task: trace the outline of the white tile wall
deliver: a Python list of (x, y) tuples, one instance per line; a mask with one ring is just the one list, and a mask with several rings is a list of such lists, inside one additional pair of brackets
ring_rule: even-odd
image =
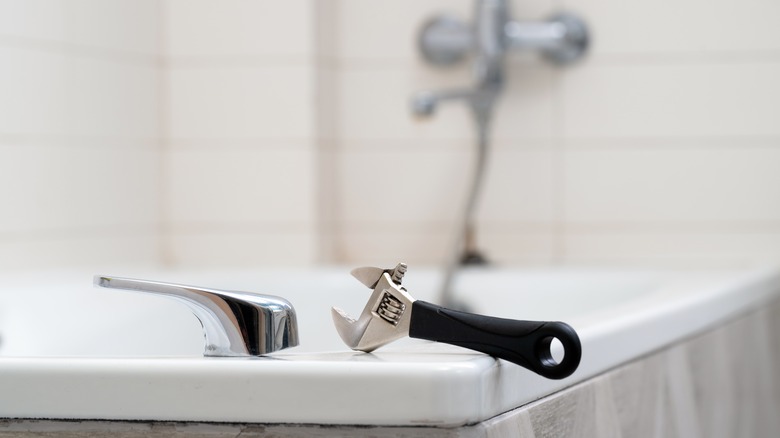
[(167, 136), (171, 139), (213, 139), (217, 140), (234, 139), (310, 139), (313, 134), (313, 115), (312, 66), (303, 62), (290, 66), (250, 67), (225, 67), (216, 62), (210, 66), (185, 68), (174, 66), (167, 71)]
[(197, 2), (169, 0), (164, 3), (165, 29), (164, 143), (163, 186), (164, 258), (170, 264), (206, 266), (312, 263), (316, 256), (316, 197), (317, 172), (315, 143), (320, 128), (315, 111), (316, 84), (314, 7), (309, 1), (261, 1)]
[[(411, 265), (423, 266), (447, 260), (454, 236), (451, 229), (423, 224), (411, 224), (407, 226), (383, 227), (381, 233), (372, 228), (352, 227), (345, 237), (338, 245), (340, 259), (351, 265), (361, 264), (383, 266), (403, 261)], [(477, 244), (484, 256), (493, 264), (506, 266), (507, 262), (536, 264), (554, 262), (554, 237), (551, 230), (537, 227), (527, 227), (523, 229), (492, 229), (488, 224), (479, 229)]]
[(157, 194), (159, 166), (155, 144), (140, 148), (127, 148), (110, 145), (86, 148), (58, 145), (44, 146), (9, 143), (0, 146), (0, 199), (4, 200), (0, 233), (11, 237), (16, 233), (31, 235), (40, 232), (97, 229), (112, 227), (118, 229), (122, 227), (154, 229), (158, 221), (157, 212), (158, 203)]
[(255, 225), (247, 228), (236, 230), (234, 226), (226, 229), (205, 228), (201, 229), (184, 229), (180, 227), (166, 232), (163, 249), (165, 260), (178, 266), (210, 268), (228, 266), (255, 269), (265, 266), (275, 267), (310, 263), (316, 256), (314, 243), (316, 236), (310, 231), (276, 231), (271, 232), (259, 231)]
[[(338, 37), (338, 57), (343, 60), (370, 61), (386, 63), (396, 60), (409, 60), (419, 58), (416, 42), (416, 38), (421, 24), (434, 15), (441, 13), (447, 13), (463, 20), (470, 19), (474, 6), (472, 0), (405, 0), (390, 2), (374, 0), (338, 0), (335, 30)], [(515, 14), (527, 19), (537, 19), (548, 15), (555, 10), (559, 0), (541, 2), (529, 1), (514, 1), (512, 5)]]
[[(341, 174), (341, 187), (342, 219), (346, 225), (373, 223), (391, 227), (396, 224), (440, 223), (451, 224), (465, 201), (468, 179), (473, 171), (474, 152), (463, 145), (452, 151), (441, 148), (398, 146), (389, 143), (383, 150), (378, 151), (354, 148), (343, 153), (339, 167), (344, 170)], [(551, 153), (546, 149), (530, 150), (499, 146), (493, 151), (485, 182), (485, 195), (481, 201), (480, 218), (489, 222), (548, 222), (553, 218), (552, 195), (552, 173)], [(502, 191), (503, 185), (520, 181), (511, 193)]]
[(0, 2), (0, 178), (0, 263), (4, 270), (83, 264), (101, 266), (107, 263), (156, 263), (159, 259), (159, 132), (158, 91), (159, 73), (156, 56), (159, 51), (159, 17), (157, 4), (150, 1), (9, 1)]
[(780, 125), (776, 116), (780, 111), (780, 88), (776, 85), (780, 72), (780, 62), (712, 63), (688, 65), (684, 62), (672, 64), (601, 64), (594, 62), (569, 71), (563, 75), (563, 114), (564, 135), (571, 137), (669, 137), (780, 136)]
[(383, 151), (350, 150), (342, 154), (339, 166), (342, 170), (340, 177), (342, 211), (340, 219), (344, 222), (346, 227), (367, 223), (389, 227), (400, 224), (418, 224), (422, 222), (446, 222), (452, 211), (459, 209), (456, 197), (451, 195), (465, 190), (462, 177), (467, 171), (467, 154), (463, 151), (446, 153), (442, 151), (389, 146)]
[[(94, 53), (97, 48), (99, 54), (112, 57), (134, 55), (145, 55), (142, 59), (147, 60), (159, 53), (160, 31), (161, 27), (160, 4), (154, 0), (3, 0), (0, 4), (0, 39), (17, 44), (31, 44), (57, 51)], [(138, 60), (138, 56), (128, 58)]]
[[(474, 130), (470, 112), (464, 105), (450, 102), (442, 103), (433, 117), (421, 119), (414, 117), (409, 110), (411, 97), (419, 91), (469, 87), (471, 82), (467, 69), (461, 69), (454, 72), (438, 72), (425, 67), (418, 63), (399, 62), (391, 67), (382, 66), (374, 67), (369, 66), (341, 67), (338, 98), (341, 110), (338, 127), (340, 138), (347, 140), (371, 140), (402, 139), (417, 142), (429, 140), (445, 140), (450, 142), (473, 138)], [(506, 93), (497, 104), (494, 123), (495, 138), (499, 140), (509, 139), (549, 139), (552, 133), (552, 85), (551, 70), (547, 68), (529, 67), (521, 75), (512, 75), (512, 82), (508, 84)]]
[(668, 55), (683, 52), (716, 53), (746, 51), (780, 50), (780, 32), (772, 21), (780, 12), (780, 4), (769, 0), (754, 0), (703, 2), (696, 0), (663, 0), (651, 2), (636, 0), (564, 0), (565, 7), (585, 14), (593, 30), (594, 38), (593, 53), (598, 54), (624, 54), (631, 55), (653, 53)]
[(415, 39), (418, 31), (418, 25), (434, 12), (441, 11), (449, 11), (454, 15), (465, 18), (471, 10), (471, 0), (435, 0), (384, 2), (377, 1), (339, 0), (336, 6), (337, 14), (334, 31), (337, 35), (337, 56), (341, 59), (374, 60), (387, 62), (388, 59), (417, 59)]
[(167, 53), (176, 59), (192, 57), (215, 57), (241, 59), (246, 57), (263, 58), (270, 62), (299, 61), (301, 57), (313, 55), (314, 24), (312, 18), (311, 2), (307, 0), (234, 0), (215, 2), (204, 0), (167, 0), (163, 3), (165, 22), (164, 28)]
[[(38, 271), (43, 268), (48, 269), (57, 269), (65, 267), (85, 267), (94, 272), (114, 272), (132, 266), (147, 266), (159, 264), (160, 260), (159, 234), (155, 228), (135, 228), (120, 227), (101, 229), (69, 230), (65, 232), (51, 233), (37, 231), (33, 234), (16, 234), (12, 236), (4, 235), (0, 244), (0, 263), (4, 273), (19, 271)], [(90, 287), (90, 278), (88, 274), (84, 278), (84, 288)]]
[(34, 48), (15, 47), (7, 48), (0, 45), (0, 93), (3, 97), (0, 107), (0, 133), (7, 135), (62, 137), (95, 137), (144, 139), (147, 143), (156, 139), (159, 132), (159, 120), (157, 108), (159, 71), (153, 63), (118, 62), (115, 58), (74, 55)]
[(199, 148), (172, 148), (166, 151), (165, 184), (168, 188), (166, 209), (168, 213), (166, 219), (169, 223), (184, 226), (232, 223), (244, 225), (263, 224), (263, 228), (310, 230), (314, 224), (312, 187), (314, 175), (311, 148), (292, 145), (269, 147), (262, 143), (248, 147)]
[[(770, 24), (778, 6), (766, 1), (703, 3), (697, 1), (655, 2), (592, 0), (539, 3), (513, 1), (514, 16), (535, 19), (564, 8), (581, 13), (594, 29), (590, 56), (578, 66), (559, 71), (518, 55), (509, 63), (510, 81), (498, 109), (493, 133), (496, 144), (485, 195), (479, 212), (481, 246), (501, 262), (567, 261), (636, 262), (665, 260), (777, 258), (780, 251), (773, 243), (780, 235), (779, 127), (780, 77), (776, 26)], [(424, 66), (416, 52), (414, 36), (427, 16), (446, 10), (462, 17), (471, 15), (472, 2), (393, 2), (340, 0), (332, 26), (338, 37), (333, 55), (338, 77), (336, 145), (341, 178), (337, 192), (342, 223), (341, 236), (343, 261), (403, 257), (433, 264), (444, 258), (452, 222), (461, 202), (473, 132), (468, 112), (461, 106), (442, 107), (432, 120), (422, 123), (407, 116), (408, 98), (415, 91), (469, 84), (468, 68), (445, 70)], [(405, 195), (400, 209), (384, 213), (373, 194), (390, 193), (394, 187)], [(396, 182), (388, 179), (393, 154), (405, 157), (396, 174), (404, 178)]]
[(763, 231), (756, 227), (733, 230), (702, 230), (695, 227), (686, 229), (678, 226), (653, 231), (648, 229), (622, 231), (614, 228), (605, 232), (589, 232), (580, 230), (564, 234), (566, 245), (566, 260), (574, 263), (629, 264), (669, 264), (689, 266), (709, 266), (715, 264), (727, 266), (736, 263), (764, 263), (777, 260), (780, 241), (780, 230), (776, 226)]
[[(447, 2), (437, 1), (415, 2), (339, 1), (332, 26), (337, 36), (334, 58), (338, 77), (336, 131), (339, 177), (335, 195), (338, 199), (337, 219), (340, 223), (336, 256), (339, 261), (360, 263), (367, 259), (388, 263), (397, 258), (427, 264), (443, 261), (452, 244), (453, 229), (465, 201), (468, 178), (472, 172), (475, 147), (473, 123), (468, 109), (464, 105), (444, 103), (432, 119), (415, 119), (409, 112), (410, 97), (417, 91), (468, 87), (472, 81), (467, 67), (451, 70), (430, 68), (422, 63), (417, 52), (415, 40), (419, 25), (436, 12), (451, 12), (464, 18), (471, 15), (472, 1)], [(512, 72), (507, 92), (498, 103), (493, 128), (496, 140), (485, 185), (487, 195), (480, 203), (480, 241), (506, 260), (541, 261), (551, 259), (553, 241), (550, 222), (553, 218), (553, 152), (555, 72), (551, 68), (526, 63), (523, 72)], [(549, 4), (520, 7), (526, 17), (545, 15), (551, 11)]]
[[(471, 17), (472, 0), (426, 0), (232, 1), (10, 0), (0, 3), (0, 189), (5, 208), (0, 223), (0, 259), (10, 266), (95, 262), (93, 252), (106, 243), (100, 260), (152, 260), (161, 256), (171, 264), (204, 266), (309, 263), (319, 261), (350, 263), (437, 263), (445, 258), (471, 166), (474, 131), (464, 106), (444, 104), (431, 120), (415, 120), (408, 112), (409, 98), (415, 91), (466, 86), (471, 82), (467, 65), (451, 70), (431, 68), (420, 61), (413, 41), (421, 22), (438, 11)], [(514, 16), (537, 19), (564, 7), (581, 13), (593, 27), (592, 55), (577, 67), (559, 71), (528, 57), (512, 57), (507, 88), (496, 110), (490, 168), (478, 216), (480, 245), (498, 264), (562, 261), (637, 262), (694, 259), (738, 260), (780, 257), (779, 123), (780, 36), (772, 22), (780, 6), (764, 0), (707, 4), (691, 0), (654, 2), (599, 0), (535, 2), (513, 0)]]
[(780, 225), (780, 197), (773, 189), (780, 186), (780, 148), (764, 148), (742, 147), (738, 141), (733, 147), (709, 150), (698, 148), (649, 149), (625, 150), (619, 149), (570, 151), (566, 153), (564, 186), (566, 201), (566, 222), (607, 225), (629, 223), (703, 223), (748, 224), (774, 221)]

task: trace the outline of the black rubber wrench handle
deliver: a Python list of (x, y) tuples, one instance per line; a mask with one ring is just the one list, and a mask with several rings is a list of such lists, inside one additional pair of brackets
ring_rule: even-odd
[[(544, 377), (552, 379), (562, 379), (572, 374), (578, 367), (581, 357), (581, 345), (578, 335), (572, 327), (562, 322), (526, 321), (497, 318), (452, 310), (419, 300), (413, 303), (409, 333), (410, 337), (446, 343), (482, 352), (511, 362), (524, 367)], [(564, 356), (559, 364), (553, 359), (550, 350), (550, 344), (555, 337), (563, 344)]]

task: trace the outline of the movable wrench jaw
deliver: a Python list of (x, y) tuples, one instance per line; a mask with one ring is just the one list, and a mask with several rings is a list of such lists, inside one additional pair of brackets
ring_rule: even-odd
[(400, 263), (394, 270), (388, 270), (377, 268), (360, 268), (353, 270), (352, 274), (365, 285), (374, 289), (360, 317), (356, 320), (339, 308), (332, 307), (332, 315), (338, 334), (348, 347), (354, 350), (369, 352), (388, 343), (408, 335), (409, 330), (412, 304), (415, 300), (410, 296), (400, 284), (406, 266)]
[(348, 315), (344, 310), (336, 307), (332, 307), (331, 311), (334, 324), (340, 337), (345, 344), (352, 349), (356, 349), (362, 335), (365, 330), (365, 327), (359, 327), (359, 323)]

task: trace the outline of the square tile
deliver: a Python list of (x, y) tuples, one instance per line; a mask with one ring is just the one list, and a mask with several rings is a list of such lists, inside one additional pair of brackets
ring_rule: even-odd
[(196, 226), (243, 227), (256, 233), (270, 225), (295, 229), (301, 226), (311, 226), (315, 223), (314, 172), (313, 152), (308, 148), (300, 147), (283, 149), (256, 143), (255, 147), (212, 148), (206, 149), (184, 148), (172, 148), (165, 152), (164, 177), (164, 220), (175, 232), (178, 227)]
[(36, 233), (51, 230), (87, 232), (120, 227), (155, 227), (158, 222), (159, 154), (155, 148), (88, 147), (84, 148), (49, 146), (16, 146), (2, 145), (0, 149), (0, 199), (5, 200), (4, 213), (0, 219), (0, 233)]
[[(512, 143), (495, 145), (489, 152), (484, 184), (482, 188), (478, 205), (477, 220), (486, 223), (497, 222), (507, 226), (527, 222), (548, 224), (555, 220), (555, 206), (557, 193), (555, 193), (554, 152), (549, 148), (528, 149), (512, 147)], [(469, 157), (468, 173), (463, 174), (463, 178), (469, 180), (473, 171), (475, 155), (473, 152)], [(460, 197), (462, 206), (466, 195), (464, 190)]]
[(203, 267), (213, 268), (218, 267), (242, 268), (279, 267), (294, 265), (306, 265), (315, 263), (316, 243), (313, 233), (304, 230), (296, 231), (281, 231), (268, 230), (264, 232), (244, 231), (205, 230), (194, 233), (174, 231), (166, 234), (164, 238), (164, 257), (167, 264), (172, 266)]
[[(438, 71), (418, 64), (384, 68), (363, 67), (342, 69), (338, 89), (339, 111), (338, 132), (341, 138), (352, 140), (391, 139), (414, 140), (422, 144), (428, 140), (444, 140), (463, 139), (472, 141), (476, 137), (473, 118), (467, 105), (462, 101), (443, 101), (431, 117), (420, 118), (413, 115), (410, 108), (412, 97), (422, 91), (438, 91), (474, 87), (467, 71)], [(537, 139), (549, 139), (553, 131), (553, 82), (549, 68), (529, 67), (520, 72), (509, 76), (506, 92), (498, 99), (491, 135), (494, 140), (516, 140)]]
[(780, 186), (780, 148), (740, 148), (736, 145), (732, 148), (705, 149), (695, 148), (686, 149), (628, 150), (619, 149), (566, 151), (564, 161), (565, 222), (574, 223), (595, 223), (610, 224), (633, 223), (724, 223), (748, 229), (751, 223), (778, 223), (780, 219), (780, 197), (776, 188)]
[[(33, 270), (39, 272), (43, 269), (82, 268), (89, 267), (93, 274), (102, 270), (114, 270), (118, 266), (126, 268), (138, 266), (154, 266), (160, 264), (159, 236), (154, 228), (118, 227), (108, 230), (102, 230), (98, 232), (87, 230), (46, 233), (39, 233), (33, 236), (7, 235), (0, 236), (0, 262), (5, 273), (21, 270)], [(85, 287), (89, 287), (90, 278), (88, 273), (84, 278)]]
[[(631, 0), (564, 0), (565, 8), (581, 13), (593, 33), (593, 54), (611, 54), (615, 53), (632, 54), (652, 53), (721, 52), (771, 50), (780, 50), (780, 32), (774, 24), (773, 17), (780, 15), (780, 3), (762, 0), (751, 0), (736, 2), (711, 2), (704, 4), (695, 0), (666, 0), (650, 2)], [(724, 33), (724, 24), (733, 31)], [(663, 31), (658, 30), (661, 22)]]
[(5, 48), (0, 48), (0, 95), (4, 96), (0, 104), (0, 133), (7, 134), (35, 136), (116, 137), (153, 139), (159, 136), (158, 88), (159, 72), (154, 66), (130, 65), (90, 58), (60, 55), (51, 52)]
[(267, 0), (233, 0), (214, 2), (199, 0), (165, 0), (164, 4), (166, 54), (173, 56), (281, 56), (302, 57), (312, 55), (314, 42), (314, 3), (304, 0), (287, 0), (282, 2)]
[(563, 127), (565, 137), (613, 138), (667, 137), (780, 136), (780, 126), (777, 122), (777, 115), (780, 111), (780, 84), (775, 80), (780, 74), (780, 62), (755, 64), (669, 65), (611, 65), (585, 64), (563, 74)]
[(167, 71), (166, 99), (167, 137), (172, 138), (263, 139), (308, 139), (314, 134), (314, 107), (313, 73), (309, 65), (294, 66), (209, 68), (173, 68)]
[(765, 263), (769, 261), (780, 261), (780, 232), (753, 232), (749, 231), (724, 233), (706, 233), (633, 230), (625, 232), (566, 232), (563, 236), (563, 261), (573, 263), (635, 264), (640, 265), (672, 263), (690, 267), (711, 265), (722, 266), (733, 266), (737, 264)]
[(49, 41), (87, 47), (92, 47), (130, 53), (156, 56), (160, 49), (160, 30), (162, 26), (160, 8), (158, 2), (151, 0), (76, 0), (65, 2), (54, 0), (7, 0), (0, 3), (0, 34), (12, 35), (40, 41)]

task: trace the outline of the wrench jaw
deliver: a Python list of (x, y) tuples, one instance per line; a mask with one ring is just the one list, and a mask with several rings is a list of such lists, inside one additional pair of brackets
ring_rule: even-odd
[[(388, 343), (408, 335), (410, 323), (412, 303), (416, 300), (407, 293), (403, 287), (393, 281), (392, 272), (383, 269), (375, 273), (381, 277), (374, 284), (373, 291), (359, 319), (355, 320), (342, 310), (334, 307), (331, 312), (337, 331), (345, 344), (354, 350), (370, 352)], [(364, 284), (373, 282), (369, 279), (365, 281), (358, 278)]]
[(357, 321), (350, 317), (346, 312), (339, 308), (333, 307), (331, 310), (333, 322), (339, 335), (345, 344), (352, 349), (356, 349), (360, 341), (360, 334), (366, 329), (357, 327), (359, 325)]

